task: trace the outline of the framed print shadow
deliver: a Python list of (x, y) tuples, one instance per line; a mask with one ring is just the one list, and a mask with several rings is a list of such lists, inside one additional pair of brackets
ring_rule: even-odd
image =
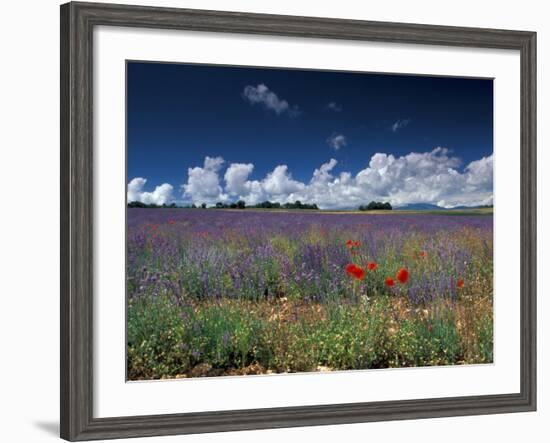
[(533, 411), (536, 405), (536, 36), (533, 32), (88, 3), (66, 3), (61, 8), (61, 438), (72, 441)]

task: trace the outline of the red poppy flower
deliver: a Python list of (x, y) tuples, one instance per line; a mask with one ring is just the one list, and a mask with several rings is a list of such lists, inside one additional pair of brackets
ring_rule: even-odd
[(418, 254), (419, 257), (424, 257), (426, 256), (426, 252), (424, 251), (420, 251)]
[(409, 273), (407, 269), (406, 268), (402, 268), (397, 272), (396, 277), (397, 279), (400, 283), (404, 284), (408, 281), (409, 277)]
[(367, 268), (372, 271), (376, 270), (377, 268), (377, 263), (373, 262), (368, 262), (367, 264)]
[(385, 280), (385, 282), (386, 286), (391, 287), (395, 285), (394, 281), (391, 277), (387, 277)]
[(359, 247), (361, 244), (361, 242), (359, 241), (355, 241), (353, 244), (354, 247)]
[(347, 245), (345, 246), (349, 249), (351, 249), (353, 246), (353, 241), (348, 239), (345, 244)]
[(364, 269), (352, 263), (346, 266), (346, 271), (348, 275), (359, 280), (363, 280), (366, 274)]
[(464, 286), (464, 280), (460, 278), (460, 279), (457, 280), (457, 287), (458, 289), (462, 289)]

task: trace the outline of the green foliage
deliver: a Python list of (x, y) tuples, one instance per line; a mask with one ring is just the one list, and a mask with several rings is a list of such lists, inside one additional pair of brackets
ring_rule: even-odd
[(287, 209), (319, 209), (316, 203), (303, 203), (299, 200), (297, 200), (293, 203), (286, 203), (282, 205), (280, 203), (276, 202), (265, 201), (253, 206), (256, 208), (267, 209), (282, 209), (280, 208)]
[[(203, 369), (198, 375), (219, 375), (245, 370), (255, 364), (263, 371), (284, 372), (316, 371), (323, 367), (332, 370), (359, 369), (455, 364), (466, 361), (467, 344), (457, 328), (457, 320), (454, 309), (433, 310), (429, 316), (419, 312), (402, 319), (392, 297), (380, 296), (368, 303), (326, 303), (322, 310), (317, 304), (300, 305), (289, 302), (273, 302), (223, 301), (191, 305), (175, 306), (173, 300), (162, 294), (156, 297), (145, 297), (130, 301), (128, 307), (128, 372), (130, 379), (146, 379), (184, 376), (197, 376), (197, 368)], [(476, 319), (474, 328), (478, 338), (474, 349), (476, 362), (492, 362), (492, 322), (486, 314)]]
[(234, 209), (245, 209), (246, 205), (246, 203), (242, 200), (238, 200), (237, 202), (229, 203), (230, 204), (219, 202), (217, 202), (214, 207), (217, 209), (229, 209), (227, 208)]
[(277, 209), (281, 208), (281, 204), (279, 202), (275, 202), (266, 201), (259, 203), (254, 206), (255, 208), (272, 209)]
[[(282, 205), (278, 202), (265, 201), (249, 207), (261, 209), (296, 209), (315, 210), (319, 210), (318, 206), (314, 203), (312, 204), (304, 203), (297, 201), (293, 203), (286, 203)], [(214, 207), (218, 209), (225, 209), (229, 208), (234, 209), (246, 209), (246, 202), (242, 200), (235, 201), (237, 202), (229, 203), (217, 202)]]
[(286, 209), (300, 209), (317, 210), (319, 209), (317, 205), (314, 203), (313, 204), (303, 203), (298, 200), (293, 203), (285, 203), (282, 207)]
[(361, 211), (378, 210), (391, 210), (393, 209), (390, 203), (388, 202), (378, 202), (372, 201), (367, 205), (360, 205), (358, 209)]
[(174, 203), (169, 204), (169, 205), (165, 204), (159, 205), (153, 203), (149, 204), (147, 204), (137, 201), (131, 201), (133, 202), (128, 202), (128, 208), (177, 208), (178, 206)]
[(144, 378), (160, 378), (174, 374), (174, 368), (180, 368), (189, 367), (190, 354), (182, 348), (182, 343), (186, 343), (185, 325), (178, 313), (174, 310), (170, 300), (166, 299), (144, 299), (130, 301), (128, 307), (128, 325), (127, 329), (128, 345), (128, 356), (127, 360), (128, 368), (128, 375), (129, 379)]

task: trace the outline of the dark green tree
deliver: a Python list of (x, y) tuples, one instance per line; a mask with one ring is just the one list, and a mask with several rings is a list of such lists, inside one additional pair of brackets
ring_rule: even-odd
[(360, 205), (358, 209), (361, 211), (376, 210), (391, 210), (393, 209), (390, 203), (388, 202), (380, 202), (372, 201), (367, 205)]

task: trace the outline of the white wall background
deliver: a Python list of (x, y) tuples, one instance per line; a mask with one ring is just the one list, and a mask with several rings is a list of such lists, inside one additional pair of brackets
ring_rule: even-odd
[[(8, 442), (33, 442), (54, 441), (58, 436), (59, 385), (58, 381), (59, 281), (59, 203), (59, 17), (58, 2), (51, 0), (28, 0), (24, 2), (8, 2), (2, 6), (0, 89), (0, 193), (2, 197), (0, 219), (0, 415), (0, 440)], [(550, 264), (550, 234), (543, 230), (550, 217), (550, 199), (545, 198), (550, 179), (543, 168), (550, 163), (550, 136), (545, 124), (550, 118), (550, 95), (547, 81), (550, 61), (550, 15), (545, 2), (533, 0), (515, 2), (467, 0), (451, 3), (428, 0), (398, 0), (382, 2), (281, 0), (266, 2), (247, 0), (195, 0), (131, 1), (117, 0), (122, 3), (344, 18), (530, 30), (538, 31), (538, 49), (539, 243), (539, 304), (539, 411), (535, 413), (453, 418), (249, 432), (154, 438), (144, 441), (181, 442), (222, 442), (337, 441), (432, 442), (496, 441), (501, 442), (544, 441), (550, 415), (550, 389), (546, 375), (550, 366), (549, 327), (541, 320), (550, 315), (550, 304), (545, 297), (550, 287), (544, 271)]]

